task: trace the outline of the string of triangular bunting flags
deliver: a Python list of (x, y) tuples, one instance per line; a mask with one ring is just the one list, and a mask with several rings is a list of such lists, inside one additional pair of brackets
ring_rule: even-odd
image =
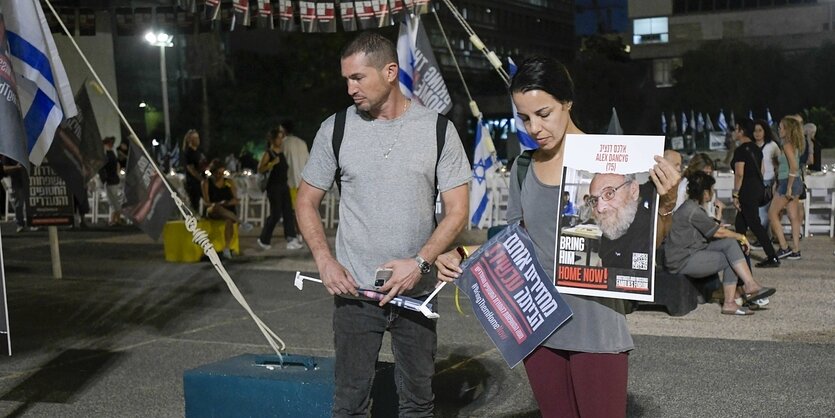
[(203, 17), (213, 21), (231, 22), (230, 30), (240, 29), (241, 26), (251, 26), (252, 16), (256, 17), (255, 21), (258, 28), (273, 29), (290, 32), (299, 31), (306, 33), (330, 33), (338, 31), (337, 22), (341, 22), (342, 31), (351, 31), (373, 29), (390, 26), (401, 21), (407, 13), (418, 14), (429, 13), (431, 0), (387, 0), (333, 1), (273, 0), (234, 0), (231, 5), (225, 4), (218, 0), (205, 0)]

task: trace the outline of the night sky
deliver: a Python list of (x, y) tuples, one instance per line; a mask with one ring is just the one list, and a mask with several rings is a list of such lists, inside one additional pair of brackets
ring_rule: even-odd
[[(578, 36), (586, 36), (601, 32), (599, 31), (601, 16), (603, 21), (603, 33), (622, 33), (627, 31), (629, 22), (627, 12), (627, 0), (576, 0), (575, 31)], [(594, 2), (599, 6), (596, 10), (594, 7)]]

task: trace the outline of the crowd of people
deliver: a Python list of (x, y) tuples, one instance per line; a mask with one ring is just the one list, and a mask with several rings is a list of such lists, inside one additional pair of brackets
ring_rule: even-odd
[[(437, 130), (444, 139), (434, 137), (437, 114), (406, 98), (397, 87), (398, 66), (394, 44), (380, 36), (364, 31), (342, 49), (341, 70), (354, 105), (324, 120), (313, 144), (310, 159), (301, 176), (296, 209), (300, 230), (312, 253), (325, 288), (334, 296), (333, 324), (336, 365), (333, 417), (364, 415), (368, 413), (370, 388), (384, 332), (391, 332), (401, 416), (431, 416), (433, 410), (432, 373), (437, 340), (435, 320), (386, 302), (401, 294), (423, 301), (438, 281), (451, 282), (463, 275), (461, 264), (478, 246), (448, 248), (467, 220), (466, 184), (471, 175), (455, 129)], [(778, 216), (785, 209), (794, 223), (804, 166), (814, 164), (815, 155), (798, 134), (801, 125), (791, 116), (780, 121), (779, 138), (773, 138), (767, 122), (741, 119), (735, 126), (733, 205), (737, 212), (733, 229), (723, 221), (724, 206), (713, 191), (716, 164), (706, 153), (693, 155), (681, 175), (682, 156), (673, 150), (656, 157), (646, 182), (641, 185), (633, 175), (596, 174), (580, 203), (575, 205), (569, 190), (560, 190), (566, 134), (583, 134), (573, 121), (574, 85), (565, 66), (549, 57), (524, 60), (511, 81), (510, 92), (519, 116), (538, 146), (521, 172), (517, 163), (511, 170), (507, 223), (523, 221), (542, 266), (555, 265), (555, 240), (561, 219), (597, 224), (601, 231), (600, 256), (603, 267), (625, 265), (636, 231), (651, 231), (654, 196), (660, 196), (656, 247), (660, 249), (659, 267), (684, 276), (717, 276), (722, 293), (721, 314), (746, 316), (765, 305), (777, 290), (760, 284), (751, 265), (750, 250), (759, 247), (767, 254), (755, 267), (778, 267), (783, 259), (800, 259), (799, 243), (785, 244)], [(628, 300), (563, 294), (574, 315), (524, 359), (524, 365), (542, 416), (626, 416), (629, 353), (635, 348), (624, 316), (632, 309)], [(325, 194), (334, 184), (341, 188), (340, 221), (334, 250), (327, 242), (318, 209)], [(434, 214), (435, 185), (445, 206), (445, 216), (437, 226)], [(282, 165), (271, 151), (262, 160), (258, 171)], [(390, 279), (375, 284), (375, 272), (389, 269)], [(376, 299), (365, 297), (369, 289), (384, 295)], [(769, 248), (771, 230), (780, 248)], [(749, 230), (758, 239), (751, 245), (746, 235)], [(293, 235), (293, 225), (285, 225), (285, 236)], [(544, 269), (553, 281), (554, 270)], [(258, 244), (270, 245), (265, 236)]]
[[(267, 133), (264, 153), (259, 161), (253, 160), (250, 153), (242, 151), (240, 159), (229, 156), (224, 160), (216, 159), (209, 162), (200, 148), (200, 136), (196, 130), (189, 130), (184, 137), (182, 154), (186, 193), (193, 212), (211, 219), (221, 219), (226, 221), (225, 236), (227, 244), (220, 253), (225, 258), (231, 258), (230, 246), (234, 225), (238, 225), (245, 231), (251, 230), (254, 225), (244, 221), (238, 212), (241, 201), (235, 183), (229, 177), (240, 170), (249, 170), (259, 176), (258, 185), (265, 193), (270, 209), (256, 243), (262, 250), (269, 250), (276, 225), (282, 221), (287, 250), (297, 250), (304, 247), (303, 237), (299, 234), (294, 210), (296, 193), (300, 183), (301, 173), (309, 157), (308, 145), (293, 133), (294, 124), (287, 119)], [(205, 208), (203, 213), (197, 213), (200, 206)]]

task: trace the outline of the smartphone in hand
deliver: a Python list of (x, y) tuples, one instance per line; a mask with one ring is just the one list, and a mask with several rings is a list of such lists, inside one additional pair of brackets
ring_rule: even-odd
[(392, 269), (384, 268), (378, 268), (375, 273), (374, 287), (378, 289), (384, 286), (387, 281), (391, 278), (393, 273)]

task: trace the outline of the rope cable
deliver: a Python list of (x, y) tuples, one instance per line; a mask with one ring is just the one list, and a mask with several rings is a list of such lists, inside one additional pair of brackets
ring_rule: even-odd
[(193, 234), (193, 240), (203, 251), (226, 284), (236, 301), (246, 310), (279, 358), (283, 365), (283, 357), (281, 353), (286, 347), (285, 342), (265, 324), (251, 308), (223, 265), (206, 232), (197, 227), (197, 220), (190, 208), (188, 208), (166, 179), (156, 163), (140, 140), (95, 70), (79, 46), (53, 6), (50, 0), (44, 0), (64, 32), (94, 77), (109, 101), (130, 133), (130, 139), (133, 144), (139, 147), (169, 192), (177, 207), (185, 220), (186, 229)]

